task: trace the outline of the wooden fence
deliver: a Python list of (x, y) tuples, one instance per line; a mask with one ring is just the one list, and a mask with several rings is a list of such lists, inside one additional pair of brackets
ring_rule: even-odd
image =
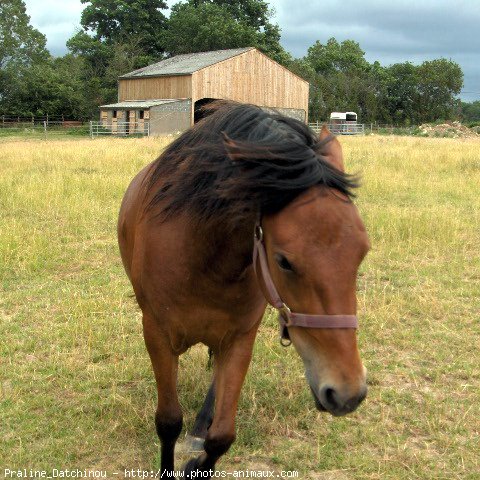
[(0, 128), (21, 127), (25, 127), (38, 125), (43, 126), (44, 122), (48, 126), (53, 125), (74, 126), (83, 125), (82, 121), (71, 119), (62, 115), (58, 116), (51, 116), (47, 115), (43, 116), (23, 116), (0, 115)]

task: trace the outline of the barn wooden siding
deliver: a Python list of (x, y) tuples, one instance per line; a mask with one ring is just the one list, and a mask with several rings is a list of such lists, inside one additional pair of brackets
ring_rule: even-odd
[(195, 101), (206, 98), (226, 99), (269, 107), (304, 110), (307, 122), (309, 84), (302, 79), (257, 50), (252, 49), (245, 52), (187, 75), (163, 76), (140, 78), (127, 78), (119, 80), (119, 102), (133, 100), (188, 98), (192, 99), (192, 124), (194, 105)]
[(124, 79), (119, 79), (119, 88), (118, 101), (121, 102), (129, 100), (171, 99), (182, 98), (192, 98), (192, 92), (191, 87), (192, 83), (191, 75), (180, 75), (176, 76)]
[(305, 81), (257, 50), (253, 49), (244, 53), (193, 73), (192, 78), (192, 97), (194, 101), (204, 98), (222, 98), (269, 107), (301, 109), (308, 113), (308, 102), (309, 84)]

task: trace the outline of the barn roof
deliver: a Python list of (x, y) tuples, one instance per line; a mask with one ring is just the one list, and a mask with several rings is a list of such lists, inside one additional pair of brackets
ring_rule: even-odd
[(120, 78), (137, 78), (162, 76), (185, 75), (191, 74), (199, 70), (228, 59), (253, 49), (254, 47), (211, 51), (178, 55), (120, 76)]
[(106, 109), (147, 109), (153, 106), (176, 102), (182, 99), (155, 99), (153, 100), (133, 100), (120, 102), (112, 104), (103, 105), (98, 108)]

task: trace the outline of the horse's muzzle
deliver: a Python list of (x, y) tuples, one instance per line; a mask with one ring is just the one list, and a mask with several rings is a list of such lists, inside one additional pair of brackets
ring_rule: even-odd
[(354, 411), (358, 406), (366, 397), (367, 393), (367, 389), (366, 385), (362, 387), (356, 395), (352, 396), (347, 396), (341, 395), (333, 386), (325, 385), (319, 389), (318, 395), (312, 387), (310, 387), (316, 406), (319, 411), (326, 411), (335, 416), (342, 416)]

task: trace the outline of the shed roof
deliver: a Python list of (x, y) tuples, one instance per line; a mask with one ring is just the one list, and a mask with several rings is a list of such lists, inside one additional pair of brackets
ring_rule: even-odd
[(155, 99), (153, 100), (137, 100), (125, 101), (112, 104), (103, 105), (98, 108), (111, 109), (147, 109), (153, 106), (161, 105), (163, 104), (176, 102), (182, 99)]
[(244, 48), (210, 51), (178, 55), (120, 76), (120, 78), (131, 78), (159, 76), (188, 75), (206, 67), (210, 66), (238, 55), (255, 48), (253, 46)]

